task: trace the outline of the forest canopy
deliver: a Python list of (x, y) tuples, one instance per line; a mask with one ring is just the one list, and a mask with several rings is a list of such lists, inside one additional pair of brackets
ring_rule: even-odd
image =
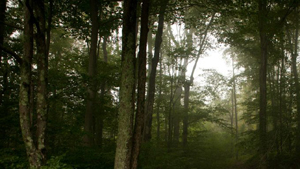
[[(61, 169), (200, 169), (234, 168), (238, 169), (271, 168), (300, 168), (300, 99), (298, 45), (299, 39), (299, 0), (225, 0), (221, 1), (215, 0), (80, 0), (0, 0), (0, 168)], [(213, 65), (226, 60), (228, 73), (220, 72), (216, 69), (206, 69), (200, 66), (202, 57), (210, 57), (208, 51), (223, 51), (223, 58), (214, 60)]]

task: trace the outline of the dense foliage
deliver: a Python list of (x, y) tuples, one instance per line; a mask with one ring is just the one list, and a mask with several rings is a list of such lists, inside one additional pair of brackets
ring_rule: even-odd
[[(202, 168), (206, 169), (231, 168), (299, 168), (300, 142), (300, 98), (298, 49), (299, 35), (299, 2), (295, 0), (280, 1), (276, 0), (211, 1), (201, 0), (149, 0), (149, 18), (145, 20), (142, 10), (148, 1), (135, 1), (85, 0), (81, 1), (69, 0), (1, 0), (0, 7), (0, 168), (34, 168), (51, 169), (92, 168), (103, 169), (114, 168), (117, 158), (122, 157), (115, 152), (124, 152), (119, 149), (124, 135), (121, 121), (127, 124), (128, 134), (123, 143), (130, 151), (125, 153), (129, 166), (133, 165), (127, 154), (138, 152), (138, 168), (145, 169), (187, 169)], [(219, 50), (221, 47), (230, 71), (229, 75), (212, 69), (204, 69), (197, 67), (199, 58), (207, 56), (207, 50)], [(147, 47), (147, 76), (143, 78), (138, 73), (143, 68), (139, 65), (142, 40), (142, 29), (148, 30)], [(142, 80), (146, 81), (144, 88), (146, 94), (138, 95)], [(131, 95), (126, 95), (127, 84), (131, 84)], [(143, 113), (143, 119), (136, 115), (141, 106)], [(141, 141), (141, 147), (135, 142), (133, 138)], [(132, 7), (136, 7), (135, 11), (126, 11)], [(134, 110), (127, 110), (125, 103), (129, 106)], [(128, 117), (129, 121), (125, 121), (121, 117)], [(138, 149), (130, 148), (136, 144)], [(132, 20), (135, 24), (128, 25)], [(138, 126), (140, 118), (142, 125)], [(133, 6), (127, 8), (128, 3)]]

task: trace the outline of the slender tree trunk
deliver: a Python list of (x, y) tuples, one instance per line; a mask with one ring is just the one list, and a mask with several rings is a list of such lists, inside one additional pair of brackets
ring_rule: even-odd
[(235, 56), (232, 56), (232, 77), (233, 81), (232, 88), (232, 110), (231, 125), (233, 128), (233, 120), (234, 118), (235, 126), (235, 155), (237, 161), (238, 159), (238, 151), (237, 147), (238, 137), (238, 124), (237, 109), (236, 92), (236, 83), (235, 76), (234, 59), (233, 57)]
[[(9, 105), (9, 96), (10, 90), (8, 84), (9, 79), (8, 81), (9, 74), (8, 67), (9, 65), (7, 57), (4, 57), (2, 61), (1, 70), (3, 73), (2, 80), (3, 78), (2, 89), (0, 95), (0, 109), (1, 113), (0, 114), (0, 118), (2, 119), (8, 116), (9, 112), (8, 103)], [(1, 136), (1, 140), (3, 140), (4, 144), (0, 145), (0, 148), (8, 147), (10, 141), (7, 139), (9, 134), (8, 131), (9, 131), (7, 126), (3, 125), (2, 124), (0, 128)]]
[(155, 48), (154, 57), (152, 60), (152, 64), (150, 77), (149, 82), (149, 87), (147, 97), (146, 116), (146, 120), (144, 134), (144, 141), (150, 141), (151, 137), (152, 118), (154, 101), (155, 92), (155, 88), (156, 72), (157, 65), (159, 61), (160, 50), (162, 41), (163, 30), (164, 24), (164, 17), (166, 8), (169, 0), (163, 0), (165, 1), (161, 1), (161, 5), (159, 15), (158, 27), (155, 42)]
[[(231, 94), (231, 112), (230, 116), (231, 120), (230, 118), (231, 122), (231, 132), (233, 138), (234, 135), (234, 124), (233, 126), (234, 122), (234, 90), (232, 87)], [(234, 146), (235, 148), (234, 142), (236, 141), (232, 140), (231, 144), (232, 148), (231, 146), (232, 155), (234, 155)]]
[[(284, 128), (283, 121), (283, 112), (286, 112), (285, 105), (286, 105), (285, 100), (286, 91), (285, 90), (285, 65), (284, 54), (284, 50), (282, 50), (281, 68), (280, 73), (280, 84), (279, 88), (280, 94), (280, 102), (279, 107), (280, 105), (279, 112), (279, 123), (280, 129), (279, 127), (280, 143), (280, 152), (284, 151), (283, 150), (283, 126)], [(282, 48), (283, 46), (283, 40), (282, 42)], [(282, 49), (284, 49), (283, 47)]]
[(140, 42), (138, 57), (138, 86), (137, 107), (137, 111), (135, 117), (135, 125), (133, 139), (132, 155), (131, 162), (131, 169), (135, 169), (137, 168), (138, 158), (140, 150), (140, 147), (142, 139), (142, 135), (144, 126), (145, 110), (145, 100), (146, 68), (146, 64), (147, 60), (146, 55), (147, 51), (146, 47), (147, 47), (148, 22), (149, 16), (149, 0), (143, 0), (142, 8), (141, 21)]
[[(232, 71), (233, 75), (233, 100), (234, 106), (235, 122), (235, 144), (237, 145), (238, 141), (238, 121), (237, 106), (236, 91), (236, 80), (235, 73), (234, 58), (232, 58), (232, 67), (233, 71), (232, 69), (233, 73)], [(238, 150), (236, 145), (235, 152), (236, 150), (236, 160), (238, 160)]]
[[(288, 116), (287, 127), (288, 129), (292, 129), (293, 127), (292, 118), (293, 120), (293, 98), (294, 96), (292, 87), (290, 87), (289, 94), (288, 104), (287, 108), (288, 106), (287, 113), (288, 111), (287, 116)], [(291, 140), (295, 138), (292, 138), (291, 133), (292, 132), (287, 133), (291, 136), (288, 137), (288, 144), (287, 142), (288, 146), (288, 150), (290, 151), (294, 148), (292, 144), (293, 142), (293, 140)], [(290, 77), (290, 79), (293, 79), (293, 76), (291, 72)], [(293, 69), (291, 65), (290, 70), (292, 73), (293, 71)], [(292, 80), (288, 81), (291, 83), (292, 83)]]
[[(0, 111), (4, 113), (0, 113), (0, 118), (5, 117), (8, 111), (7, 110), (7, 106), (6, 101), (8, 97), (7, 98), (8, 80), (8, 75), (7, 64), (8, 64), (6, 60), (2, 61), (5, 56), (4, 57), (4, 53), (0, 47), (0, 70), (3, 71), (3, 84), (2, 89), (0, 92)], [(0, 3), (0, 46), (3, 46), (4, 42), (5, 30), (5, 23), (4, 25), (5, 19), (5, 15), (7, 0), (2, 0)], [(2, 137), (1, 140), (5, 138), (6, 138), (6, 130), (5, 128), (1, 126), (0, 128), (1, 136)], [(2, 145), (0, 145), (0, 148), (2, 148)], [(3, 146), (5, 146), (4, 144)]]
[(200, 45), (197, 55), (196, 60), (193, 67), (190, 77), (191, 84), (193, 84), (194, 77), (194, 73), (199, 59), (204, 50), (205, 46), (206, 39), (208, 32), (208, 31), (212, 24), (214, 20), (214, 18), (216, 14), (214, 11), (212, 14), (212, 16), (209, 23), (206, 27), (204, 31), (204, 34), (202, 40), (200, 42), (199, 47)]
[(169, 106), (168, 119), (168, 150), (170, 151), (171, 146), (172, 144), (173, 136), (172, 132), (173, 124), (172, 126), (173, 122), (173, 101), (174, 96), (173, 91), (174, 86), (173, 88), (174, 81), (173, 83), (174, 79), (170, 72), (169, 75), (171, 76), (170, 89), (171, 87), (170, 96), (170, 102)]
[(160, 79), (159, 84), (159, 91), (158, 91), (159, 93), (157, 105), (156, 119), (157, 121), (157, 128), (156, 132), (157, 136), (156, 135), (158, 144), (160, 141), (160, 129), (161, 125), (160, 116), (160, 111), (162, 95), (162, 57), (160, 60), (159, 79), (160, 77), (159, 81)]
[[(276, 82), (277, 79), (275, 79), (276, 71), (276, 66), (274, 66), (273, 70), (270, 72), (268, 78), (270, 82), (269, 85), (270, 90), (271, 106), (272, 117), (274, 130), (277, 134), (278, 128), (278, 113), (277, 108), (278, 110), (277, 99), (278, 101), (276, 90), (277, 87)], [(277, 152), (279, 152), (279, 146), (278, 137), (274, 136), (275, 147), (276, 147)]]
[[(6, 8), (7, 2), (7, 0), (2, 0), (0, 3), (0, 46), (3, 46), (4, 40), (5, 28), (5, 24), (4, 24), (6, 16), (5, 15)], [(0, 68), (2, 64), (2, 59), (3, 55), (1, 47), (0, 50)], [(2, 98), (1, 100), (2, 95), (0, 95), (0, 104), (1, 106)]]
[[(186, 55), (184, 59), (184, 63), (182, 72), (184, 75), (184, 103), (183, 120), (183, 132), (182, 136), (183, 146), (185, 147), (187, 146), (188, 138), (188, 121), (189, 103), (189, 99), (191, 82), (189, 78), (189, 80), (186, 79), (186, 73), (188, 64), (189, 54), (190, 53), (186, 53)], [(190, 31), (186, 33), (187, 39), (187, 45), (188, 47), (192, 48), (193, 40), (193, 32), (191, 29)]]
[(123, 28), (122, 37), (122, 70), (120, 92), (120, 104), (118, 120), (118, 133), (116, 147), (115, 162), (114, 169), (130, 169), (130, 161), (132, 146), (132, 141), (131, 139), (132, 135), (134, 107), (135, 107), (135, 65), (136, 31), (135, 26), (131, 26), (136, 24), (136, 18), (137, 0), (124, 0)]
[(35, 12), (37, 17), (36, 17), (38, 21), (37, 30), (36, 42), (37, 46), (37, 66), (38, 73), (37, 96), (37, 132), (36, 130), (37, 136), (37, 149), (42, 156), (42, 164), (46, 163), (45, 158), (45, 135), (47, 116), (47, 107), (48, 109), (47, 100), (48, 95), (47, 97), (48, 65), (48, 56), (46, 44), (46, 34), (45, 36), (46, 30), (45, 13), (44, 0), (39, 0), (34, 2), (35, 6)]
[(297, 116), (297, 123), (296, 140), (296, 149), (297, 155), (300, 155), (300, 91), (298, 73), (297, 66), (298, 48), (298, 35), (299, 23), (298, 10), (295, 12), (297, 13), (296, 20), (296, 25), (294, 41), (294, 48), (291, 48), (295, 50), (292, 53), (292, 67), (294, 80), (295, 86), (296, 97), (297, 113), (296, 118)]
[[(189, 105), (190, 87), (193, 83), (193, 78), (194, 72), (200, 56), (202, 53), (204, 49), (205, 44), (208, 31), (214, 20), (215, 14), (216, 13), (213, 13), (209, 23), (206, 27), (204, 31), (204, 35), (202, 40), (200, 43), (200, 45), (197, 57), (190, 76), (190, 79), (185, 81), (185, 93), (184, 104), (184, 108), (183, 127), (183, 146), (185, 146), (187, 145), (188, 137), (188, 119)], [(188, 60), (186, 59), (184, 64), (184, 68), (186, 69), (188, 62), (187, 62)], [(189, 36), (192, 40), (192, 33), (190, 31), (188, 38)], [(190, 44), (192, 41), (191, 39), (189, 42)], [(185, 71), (184, 73), (185, 75), (186, 70), (183, 71)], [(190, 45), (187, 46), (191, 46), (191, 44)]]
[(102, 47), (103, 51), (103, 61), (106, 63), (108, 63), (108, 59), (107, 44), (107, 36), (104, 36), (103, 39)]
[[(100, 114), (97, 115), (96, 120), (97, 118), (96, 131), (96, 141), (98, 146), (101, 147), (102, 147), (103, 131), (103, 123), (104, 107), (103, 102), (105, 98), (104, 97), (107, 90), (106, 87), (106, 80), (102, 80), (101, 85), (100, 101), (102, 101), (102, 103), (100, 105)], [(102, 48), (103, 52), (103, 59), (104, 63), (108, 64), (108, 60), (107, 43), (107, 38), (105, 35), (103, 38)]]
[(95, 131), (94, 126), (95, 109), (95, 105), (96, 93), (97, 93), (96, 88), (96, 80), (95, 80), (97, 65), (97, 58), (98, 58), (96, 54), (97, 52), (98, 32), (98, 7), (97, 0), (90, 0), (91, 15), (92, 25), (91, 42), (91, 46), (89, 56), (89, 64), (88, 69), (89, 83), (87, 101), (86, 112), (85, 117), (84, 132), (85, 130), (86, 134), (84, 137), (84, 144), (88, 146), (89, 146), (93, 145), (94, 141), (94, 135)]
[(184, 97), (184, 109), (183, 126), (183, 146), (186, 147), (187, 145), (187, 144), (188, 138), (187, 140), (188, 132), (188, 118), (189, 106), (189, 102), (190, 86), (190, 81), (186, 81), (184, 85), (185, 94)]
[(180, 128), (180, 117), (179, 117), (182, 110), (181, 100), (182, 88), (181, 86), (177, 86), (175, 90), (174, 97), (173, 108), (174, 112), (173, 117), (173, 123), (174, 131), (173, 142), (175, 146), (177, 146), (179, 142)]
[[(153, 53), (153, 42), (152, 33), (151, 29), (149, 29), (148, 36), (147, 41), (148, 39), (148, 44), (147, 42), (148, 48), (148, 72), (147, 77), (150, 77), (152, 65)], [(148, 86), (148, 92), (149, 90), (149, 85)], [(148, 79), (148, 84), (149, 84), (149, 80)]]
[(49, 0), (49, 8), (47, 22), (47, 29), (46, 33), (47, 31), (46, 40), (46, 48), (47, 58), (49, 53), (50, 47), (50, 41), (51, 37), (50, 39), (51, 27), (52, 23), (53, 11), (53, 0)]
[(261, 162), (261, 167), (264, 168), (266, 167), (267, 151), (267, 96), (267, 87), (266, 80), (267, 74), (268, 46), (268, 42), (266, 29), (267, 11), (267, 4), (266, 0), (259, 0), (259, 17), (258, 15), (260, 42), (260, 63), (259, 78), (260, 94), (259, 99), (260, 97), (259, 106), (259, 133), (260, 143), (259, 150), (261, 158), (260, 160)]

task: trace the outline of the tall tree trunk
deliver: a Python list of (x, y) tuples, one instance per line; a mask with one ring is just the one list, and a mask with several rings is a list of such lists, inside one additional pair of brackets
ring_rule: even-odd
[(184, 109), (183, 126), (183, 146), (186, 147), (187, 145), (188, 137), (187, 139), (188, 133), (188, 120), (189, 104), (190, 87), (190, 81), (187, 81), (186, 79), (184, 86), (184, 92), (185, 90), (184, 99)]
[[(283, 147), (283, 126), (284, 128), (283, 121), (283, 112), (286, 112), (286, 108), (285, 107), (286, 103), (285, 99), (286, 95), (285, 78), (285, 65), (284, 52), (283, 48), (282, 49), (282, 57), (281, 62), (280, 79), (280, 84), (279, 88), (280, 94), (279, 93), (280, 97), (279, 119), (279, 123), (280, 129), (279, 128), (280, 142), (280, 150), (282, 153)], [(283, 41), (282, 42), (282, 47), (283, 47)]]
[(156, 71), (159, 60), (160, 51), (162, 40), (164, 21), (165, 11), (169, 0), (163, 0), (162, 2), (161, 0), (161, 5), (159, 13), (159, 16), (158, 27), (155, 42), (155, 49), (154, 56), (152, 60), (151, 75), (150, 73), (149, 83), (149, 87), (147, 95), (146, 112), (146, 118), (144, 134), (144, 141), (150, 141), (151, 137), (152, 118), (153, 112), (154, 101), (155, 91)]
[[(185, 146), (187, 145), (188, 137), (188, 119), (189, 103), (189, 99), (190, 93), (189, 95), (190, 90), (190, 86), (193, 84), (194, 74), (198, 61), (205, 47), (206, 39), (208, 32), (208, 31), (214, 20), (215, 14), (215, 12), (213, 12), (210, 20), (204, 31), (204, 34), (202, 40), (200, 41), (200, 45), (195, 63), (194, 64), (191, 75), (190, 74), (190, 79), (185, 81), (185, 93), (184, 104), (185, 112), (184, 110), (183, 128), (183, 146)], [(186, 59), (185, 67), (186, 69), (187, 65), (187, 61)], [(191, 32), (189, 36), (193, 36)]]
[[(0, 46), (3, 46), (4, 39), (5, 29), (5, 24), (4, 24), (6, 16), (5, 15), (6, 8), (7, 2), (7, 0), (2, 0), (0, 3)], [(1, 68), (3, 54), (2, 51), (1, 47), (0, 49), (0, 66)], [(2, 101), (1, 97), (2, 96), (2, 94), (0, 97), (0, 106)]]
[(300, 155), (300, 91), (298, 73), (297, 66), (298, 48), (298, 37), (299, 21), (298, 10), (296, 10), (297, 15), (296, 18), (296, 25), (294, 41), (294, 48), (291, 48), (295, 50), (292, 53), (292, 71), (294, 79), (296, 96), (297, 113), (296, 115), (297, 119), (297, 123), (296, 140), (296, 148), (297, 156)]
[[(276, 89), (278, 84), (277, 83), (277, 79), (275, 78), (276, 74), (276, 67), (275, 65), (272, 71), (268, 74), (268, 78), (270, 82), (269, 85), (270, 92), (271, 110), (270, 112), (272, 112), (273, 128), (273, 129), (277, 134), (278, 128), (278, 110), (277, 99), (278, 101), (277, 95), (277, 91)], [(274, 136), (274, 141), (277, 152), (279, 152), (279, 146), (278, 137)]]
[(259, 150), (261, 157), (261, 167), (264, 168), (266, 167), (267, 151), (267, 96), (267, 86), (266, 81), (267, 73), (268, 43), (266, 28), (267, 14), (267, 4), (266, 0), (259, 0), (258, 23), (259, 21), (258, 26), (260, 38), (260, 63), (259, 78), (260, 94), (259, 99), (260, 97), (259, 106), (259, 133), (260, 143)]
[(169, 76), (171, 77), (170, 84), (170, 100), (168, 116), (168, 150), (169, 152), (172, 144), (173, 136), (172, 132), (173, 124), (172, 126), (173, 122), (173, 106), (174, 94), (173, 90), (174, 91), (173, 87), (174, 81), (173, 83), (174, 79), (175, 78), (171, 75), (170, 68), (169, 71)]
[[(184, 103), (183, 120), (183, 131), (182, 138), (183, 146), (185, 147), (187, 146), (188, 138), (188, 121), (189, 103), (189, 99), (190, 91), (191, 81), (186, 79), (186, 74), (188, 63), (188, 56), (191, 54), (187, 53), (186, 52), (186, 56), (184, 59), (184, 63), (182, 72), (184, 75)], [(193, 44), (193, 32), (191, 29), (188, 33), (186, 30), (187, 42), (187, 44), (188, 48), (192, 48)]]
[(46, 41), (46, 50), (47, 58), (49, 53), (50, 47), (50, 41), (51, 37), (50, 39), (51, 27), (52, 23), (53, 11), (53, 0), (49, 0), (49, 8), (47, 22)]
[[(153, 51), (153, 44), (152, 31), (153, 30), (149, 29), (148, 36), (147, 41), (148, 39), (148, 44), (147, 42), (148, 48), (148, 72), (147, 77), (150, 77), (152, 65)], [(148, 91), (149, 89), (149, 85), (148, 86)], [(151, 25), (152, 24), (153, 26), (152, 22), (151, 24), (148, 25)], [(149, 83), (149, 81), (147, 82)]]
[(156, 113), (157, 127), (156, 134), (157, 134), (156, 138), (157, 136), (157, 141), (159, 144), (160, 140), (160, 128), (161, 124), (160, 117), (160, 111), (162, 96), (162, 57), (160, 60), (159, 79), (160, 77), (159, 86), (159, 91), (158, 91), (159, 93), (158, 98), (157, 109)]
[(37, 30), (36, 42), (37, 46), (37, 66), (38, 73), (37, 96), (37, 132), (36, 130), (37, 138), (37, 149), (42, 156), (42, 164), (46, 163), (45, 158), (45, 135), (47, 116), (47, 107), (48, 109), (47, 100), (47, 84), (48, 78), (47, 80), (48, 74), (48, 56), (46, 42), (46, 34), (45, 36), (46, 30), (45, 13), (44, 0), (39, 0), (34, 2), (36, 16), (38, 23), (36, 24)]
[[(234, 135), (234, 105), (235, 107), (234, 102), (234, 90), (232, 87), (231, 94), (231, 112), (230, 116), (231, 120), (230, 118), (231, 122), (231, 132), (233, 138)], [(234, 149), (235, 151), (234, 147), (235, 149), (235, 143), (234, 145), (235, 140), (232, 140), (231, 144), (232, 148), (231, 146), (232, 155), (234, 155)]]
[(145, 111), (145, 100), (146, 68), (146, 64), (147, 60), (146, 56), (147, 48), (146, 50), (147, 44), (148, 25), (149, 13), (149, 0), (143, 0), (142, 8), (141, 21), (140, 41), (138, 57), (138, 86), (137, 107), (137, 111), (135, 117), (135, 125), (134, 130), (132, 152), (131, 165), (131, 169), (136, 169), (137, 167), (137, 163), (140, 150), (140, 147), (142, 139), (142, 135), (144, 127)]
[(33, 53), (33, 24), (31, 18), (32, 8), (31, 4), (32, 4), (30, 0), (25, 0), (24, 3), (25, 4), (24, 9), (25, 13), (24, 22), (24, 35), (25, 39), (24, 48), (24, 54), (20, 68), (20, 75), (21, 79), (20, 80), (19, 103), (20, 123), (22, 134), (23, 140), (25, 144), (26, 152), (28, 157), (30, 168), (41, 168), (42, 155), (38, 151), (33, 139), (33, 135), (31, 130), (30, 109), (30, 96), (31, 90), (30, 92), (31, 78), (31, 68)]
[[(2, 89), (0, 92), (0, 111), (3, 113), (0, 113), (0, 118), (5, 117), (8, 111), (7, 110), (7, 106), (6, 101), (8, 97), (7, 98), (8, 80), (8, 73), (7, 66), (8, 64), (6, 60), (2, 61), (5, 56), (4, 57), (4, 53), (0, 47), (0, 71), (3, 71), (3, 77), (2, 75), (3, 80), (3, 84)], [(0, 2), (0, 46), (3, 46), (4, 42), (5, 30), (5, 23), (4, 25), (5, 19), (5, 15), (7, 0), (4, 0)], [(1, 136), (1, 140), (5, 138), (7, 138), (6, 135), (6, 130), (5, 128), (1, 126), (0, 128)], [(0, 145), (0, 148), (2, 148), (2, 145)]]
[[(232, 58), (232, 71), (233, 75), (232, 73), (233, 77), (233, 101), (234, 105), (233, 109), (234, 107), (235, 121), (235, 144), (237, 145), (238, 141), (238, 121), (237, 106), (236, 91), (236, 82), (235, 71), (234, 58)], [(236, 160), (238, 160), (238, 150), (236, 145), (235, 152), (236, 150)]]
[[(104, 109), (104, 105), (103, 103), (105, 98), (104, 97), (107, 90), (106, 87), (106, 80), (102, 80), (100, 90), (101, 90), (100, 97), (100, 101), (102, 101), (102, 103), (100, 103), (100, 115), (99, 113), (96, 117), (97, 121), (96, 128), (96, 142), (99, 147), (102, 147), (103, 131), (103, 121)], [(103, 59), (104, 63), (108, 64), (108, 60), (107, 43), (107, 38), (105, 35), (103, 38), (102, 48), (103, 52)]]
[[(10, 91), (9, 86), (9, 71), (8, 69), (9, 65), (8, 58), (6, 57), (4, 57), (2, 61), (1, 69), (0, 69), (3, 73), (2, 80), (3, 78), (2, 89), (0, 95), (0, 109), (1, 113), (0, 114), (0, 118), (3, 119), (9, 115), (9, 106), (8, 108), (9, 102), (9, 95)], [(3, 139), (4, 144), (0, 145), (0, 148), (8, 147), (9, 143), (10, 142), (8, 138), (9, 134), (9, 126), (7, 126), (3, 124), (2, 123), (0, 127), (1, 137), (1, 142)]]
[(94, 126), (94, 122), (93, 120), (95, 116), (95, 102), (97, 90), (96, 89), (96, 80), (95, 80), (97, 65), (97, 54), (98, 30), (98, 7), (97, 0), (90, 0), (91, 16), (92, 23), (91, 42), (91, 47), (89, 53), (89, 64), (88, 68), (89, 84), (88, 90), (87, 103), (85, 117), (84, 132), (85, 130), (86, 134), (84, 137), (84, 144), (88, 146), (89, 146), (93, 145), (94, 141), (94, 135), (95, 131)]
[(132, 135), (132, 128), (135, 103), (135, 65), (136, 31), (135, 26), (131, 26), (136, 24), (136, 18), (137, 0), (124, 0), (123, 28), (122, 37), (122, 60), (121, 64), (122, 70), (120, 92), (120, 103), (118, 119), (118, 130), (114, 168), (117, 169), (130, 169), (130, 160), (132, 147), (132, 143), (131, 139)]
[(107, 44), (107, 36), (104, 36), (103, 39), (102, 47), (103, 51), (103, 61), (106, 63), (108, 63), (108, 59)]
[(173, 137), (173, 141), (172, 139), (174, 145), (177, 146), (179, 142), (179, 138), (180, 132), (179, 134), (180, 128), (180, 117), (179, 117), (182, 110), (181, 99), (182, 90), (182, 86), (180, 85), (181, 86), (177, 86), (174, 92), (174, 96), (173, 109), (173, 125), (174, 129), (173, 133), (174, 133)]

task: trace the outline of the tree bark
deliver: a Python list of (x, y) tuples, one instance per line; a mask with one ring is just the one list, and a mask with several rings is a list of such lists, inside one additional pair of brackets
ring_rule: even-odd
[[(231, 94), (231, 109), (230, 116), (231, 132), (233, 138), (234, 135), (234, 125), (233, 127), (234, 121), (234, 92), (232, 87)], [(231, 145), (232, 146), (231, 149), (232, 155), (234, 155), (234, 140), (232, 140)]]
[(161, 5), (159, 13), (159, 16), (158, 27), (155, 42), (155, 49), (154, 56), (152, 60), (152, 64), (151, 71), (149, 79), (149, 87), (147, 95), (146, 112), (146, 117), (144, 135), (144, 141), (150, 141), (151, 137), (152, 118), (153, 112), (154, 101), (155, 91), (156, 71), (159, 60), (160, 51), (162, 40), (164, 21), (165, 11), (169, 0), (163, 0), (162, 2), (161, 0)]
[(118, 119), (118, 133), (117, 138), (115, 159), (114, 168), (117, 169), (130, 169), (130, 161), (132, 146), (132, 141), (131, 139), (132, 135), (133, 117), (135, 105), (135, 65), (136, 31), (135, 26), (131, 26), (136, 24), (136, 18), (137, 0), (124, 0), (123, 28), (122, 35), (122, 60), (121, 64), (122, 70), (120, 92), (120, 103)]
[(131, 160), (131, 169), (135, 169), (137, 168), (139, 152), (140, 152), (140, 147), (142, 139), (142, 135), (144, 127), (145, 109), (145, 97), (146, 69), (146, 64), (147, 60), (146, 56), (147, 48), (146, 50), (147, 44), (148, 25), (149, 13), (149, 0), (144, 0), (142, 5), (141, 24), (139, 53), (138, 54), (138, 88), (137, 107), (137, 111), (135, 117), (135, 125), (133, 139), (132, 157)]
[(259, 0), (258, 20), (259, 24), (258, 26), (260, 38), (260, 61), (259, 80), (260, 94), (259, 99), (260, 97), (259, 106), (259, 132), (260, 144), (259, 149), (260, 155), (261, 167), (264, 168), (266, 167), (267, 151), (267, 118), (267, 97), (266, 99), (267, 93), (267, 86), (266, 82), (267, 74), (268, 49), (268, 42), (266, 29), (267, 11), (267, 4), (266, 0)]
[(280, 77), (279, 84), (280, 82), (279, 89), (279, 93), (280, 98), (279, 103), (280, 101), (279, 107), (280, 105), (279, 112), (279, 122), (280, 130), (279, 128), (280, 142), (280, 152), (282, 152), (283, 144), (284, 143), (283, 139), (283, 127), (284, 129), (283, 121), (283, 117), (284, 113), (282, 112), (286, 112), (286, 106), (285, 108), (286, 103), (285, 99), (286, 95), (285, 78), (286, 77), (285, 72), (285, 53), (283, 46), (283, 40), (281, 41), (282, 47), (282, 55), (281, 64)]
[[(6, 16), (5, 15), (6, 8), (7, 2), (7, 0), (2, 0), (0, 3), (0, 46), (3, 46), (4, 38), (5, 28), (5, 24), (4, 24)], [(2, 59), (3, 55), (1, 47), (0, 50), (0, 68), (2, 64)], [(0, 106), (2, 101), (1, 97), (2, 96), (2, 94), (0, 97)]]
[[(148, 72), (147, 76), (150, 77), (152, 64), (153, 52), (153, 41), (151, 28), (150, 30), (149, 28), (148, 37), (147, 39), (148, 41), (147, 45), (148, 43)], [(154, 24), (152, 23), (148, 25), (152, 25), (151, 24), (153, 25)], [(148, 91), (149, 89), (149, 85), (148, 86)], [(149, 81), (147, 82), (149, 83)]]
[(37, 149), (42, 157), (42, 164), (46, 163), (45, 158), (45, 135), (47, 116), (47, 107), (48, 109), (47, 100), (47, 95), (48, 61), (48, 56), (46, 42), (46, 34), (45, 36), (46, 30), (45, 9), (44, 4), (44, 0), (38, 0), (34, 1), (35, 12), (37, 21), (36, 25), (37, 29), (36, 43), (37, 49), (37, 68), (38, 72), (37, 95), (37, 132), (36, 130), (37, 137)]
[[(8, 100), (8, 71), (7, 66), (8, 64), (5, 58), (4, 53), (0, 47), (0, 71), (2, 71), (3, 72), (2, 77), (3, 81), (3, 85), (1, 90), (0, 93), (0, 110), (2, 113), (0, 115), (1, 118), (6, 116), (7, 112), (8, 113), (6, 101)], [(3, 46), (4, 42), (5, 30), (5, 23), (4, 25), (5, 19), (5, 14), (7, 2), (7, 0), (4, 0), (0, 2), (0, 46)], [(6, 135), (6, 130), (5, 128), (1, 126), (0, 129), (2, 139), (7, 138)], [(1, 147), (6, 145), (0, 145), (0, 148), (3, 148)]]
[(298, 48), (298, 37), (299, 21), (298, 10), (296, 10), (297, 15), (296, 18), (296, 25), (294, 41), (294, 47), (290, 49), (294, 49), (295, 50), (291, 52), (292, 54), (292, 73), (294, 78), (293, 78), (295, 85), (296, 98), (297, 112), (296, 116), (297, 118), (297, 123), (296, 140), (296, 150), (297, 154), (295, 155), (300, 155), (300, 93), (299, 80), (297, 66)]
[[(101, 90), (100, 97), (100, 101), (102, 101), (102, 103), (100, 103), (100, 115), (99, 113), (96, 117), (97, 121), (96, 128), (96, 142), (99, 147), (102, 147), (103, 131), (103, 122), (104, 108), (104, 104), (103, 104), (105, 97), (104, 97), (106, 93), (107, 89), (106, 88), (106, 80), (102, 80), (100, 90)], [(103, 38), (102, 48), (103, 52), (103, 59), (104, 63), (108, 64), (108, 60), (107, 43), (107, 38), (105, 35)]]
[(160, 111), (162, 96), (162, 75), (163, 77), (162, 70), (162, 57), (160, 60), (159, 79), (160, 77), (159, 86), (159, 91), (158, 91), (159, 93), (158, 98), (157, 109), (156, 113), (157, 127), (156, 134), (157, 134), (156, 138), (157, 136), (157, 141), (159, 144), (160, 140), (160, 127), (161, 123), (160, 118)]
[(51, 37), (50, 39), (51, 27), (52, 23), (53, 11), (53, 0), (49, 0), (49, 8), (47, 22), (46, 41), (46, 48), (47, 58), (49, 53), (50, 47), (50, 41)]
[(28, 157), (29, 163), (30, 168), (40, 168), (42, 164), (43, 157), (37, 149), (33, 139), (33, 135), (31, 130), (30, 109), (30, 96), (31, 90), (30, 92), (31, 80), (31, 68), (33, 53), (33, 23), (31, 18), (32, 8), (31, 4), (32, 4), (30, 0), (25, 0), (24, 3), (25, 4), (24, 9), (25, 13), (24, 16), (24, 35), (25, 39), (24, 48), (24, 54), (22, 59), (22, 63), (20, 66), (20, 78), (21, 76), (20, 83), (19, 104), (20, 124), (23, 140), (25, 144), (26, 152)]
[(86, 134), (84, 137), (84, 145), (89, 146), (93, 145), (94, 141), (94, 132), (95, 134), (94, 123), (96, 123), (92, 120), (95, 118), (95, 106), (96, 92), (97, 94), (95, 75), (96, 77), (97, 61), (97, 54), (98, 30), (98, 8), (97, 1), (95, 0), (90, 0), (91, 16), (92, 25), (91, 40), (91, 45), (89, 55), (89, 64), (88, 69), (89, 83), (87, 101), (85, 117), (84, 132), (85, 130)]

